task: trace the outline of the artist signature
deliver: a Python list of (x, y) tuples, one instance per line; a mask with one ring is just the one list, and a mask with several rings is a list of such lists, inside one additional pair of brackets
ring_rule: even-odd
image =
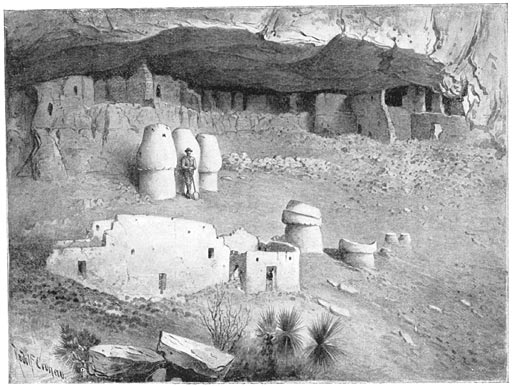
[(15, 355), (16, 360), (32, 369), (36, 368), (40, 370), (48, 373), (54, 378), (58, 378), (65, 379), (65, 375), (61, 370), (55, 369), (43, 362), (40, 357), (37, 357), (33, 354), (29, 353), (25, 350), (18, 348), (11, 342), (11, 347), (13, 348)]

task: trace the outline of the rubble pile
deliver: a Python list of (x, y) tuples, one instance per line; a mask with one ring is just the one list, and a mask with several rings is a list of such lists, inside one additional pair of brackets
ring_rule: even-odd
[[(265, 145), (266, 153), (256, 159), (251, 159), (247, 153), (228, 153), (223, 158), (224, 168), (240, 172), (263, 170), (269, 172), (286, 173), (294, 175), (308, 175), (314, 178), (327, 178), (337, 180), (341, 186), (353, 186), (371, 192), (383, 192), (402, 191), (408, 194), (414, 191), (426, 191), (434, 187), (464, 195), (468, 189), (481, 189), (491, 184), (499, 188), (506, 182), (506, 157), (500, 158), (499, 152), (493, 148), (484, 148), (463, 143), (449, 144), (439, 142), (414, 140), (387, 145), (358, 135), (347, 135), (327, 138), (303, 131), (279, 131), (270, 136), (258, 136), (252, 140)], [(282, 155), (265, 156), (270, 153)]]
[(246, 169), (252, 171), (259, 169), (264, 171), (283, 172), (289, 173), (293, 175), (302, 174), (308, 175), (314, 177), (318, 177), (328, 172), (331, 167), (331, 163), (321, 159), (301, 157), (283, 157), (279, 155), (272, 157), (259, 158), (252, 160), (245, 152), (240, 155), (236, 153), (231, 153), (223, 157), (223, 165), (225, 169), (234, 170), (239, 172)]

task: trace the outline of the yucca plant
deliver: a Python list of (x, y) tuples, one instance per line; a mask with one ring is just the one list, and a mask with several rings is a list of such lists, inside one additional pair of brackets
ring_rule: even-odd
[(80, 330), (76, 330), (67, 325), (61, 325), (60, 338), (59, 344), (55, 350), (55, 355), (65, 363), (73, 368), (74, 372), (81, 375), (83, 370), (87, 367), (88, 356), (89, 354), (88, 350), (92, 347), (100, 344), (101, 343), (100, 339), (86, 329)]
[(264, 362), (265, 373), (264, 377), (267, 379), (273, 379), (276, 374), (276, 359), (274, 351), (274, 344), (276, 336), (277, 323), (276, 312), (272, 307), (264, 311), (263, 311), (257, 324), (257, 336), (262, 339), (261, 355)]
[(340, 335), (342, 328), (342, 323), (340, 318), (335, 319), (335, 318), (328, 314), (324, 314), (313, 322), (312, 326), (308, 327), (308, 331), (309, 335), (314, 342), (306, 348), (306, 356), (309, 362), (315, 367), (326, 368), (336, 362), (339, 358), (344, 353), (341, 348)]
[(278, 315), (277, 322), (277, 328), (275, 342), (277, 348), (279, 352), (284, 353), (285, 359), (287, 359), (290, 353), (294, 355), (300, 352), (303, 346), (303, 339), (300, 333), (302, 326), (302, 321), (301, 317), (295, 308), (288, 310), (281, 310)]

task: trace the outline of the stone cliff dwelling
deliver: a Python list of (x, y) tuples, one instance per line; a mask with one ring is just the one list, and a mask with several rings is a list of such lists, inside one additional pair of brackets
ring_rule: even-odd
[[(8, 148), (8, 168), (11, 173), (52, 180), (66, 177), (67, 175), (102, 170), (106, 165), (118, 172), (125, 172), (132, 160), (135, 148), (140, 139), (140, 131), (148, 125), (159, 122), (172, 127), (188, 128), (195, 132), (222, 134), (227, 132), (260, 131), (283, 128), (302, 129), (324, 135), (355, 133), (371, 137), (384, 142), (414, 138), (430, 140), (433, 124), (440, 125), (443, 134), (439, 139), (448, 141), (461, 136), (469, 129), (459, 99), (449, 99), (427, 87), (413, 84), (368, 92), (297, 92), (291, 93), (235, 88), (231, 90), (199, 87), (192, 88), (183, 81), (152, 71), (146, 62), (140, 62), (120, 73), (106, 72), (91, 76), (68, 76), (36, 84), (32, 90), (20, 92), (9, 99), (9, 111), (21, 110), (30, 115), (30, 109), (34, 109), (29, 132), (20, 131), (20, 118), (9, 120), (12, 142)], [(22, 161), (30, 159), (32, 163), (31, 169)]]
[(212, 285), (229, 281), (236, 266), (240, 288), (249, 293), (268, 291), (300, 292), (299, 264), (301, 252), (289, 243), (278, 242), (245, 244), (245, 248), (251, 248), (241, 254), (230, 249), (227, 244), (236, 246), (241, 238), (248, 237), (252, 240), (258, 240), (253, 236), (236, 233), (223, 237), (217, 237), (215, 228), (209, 224), (186, 219), (139, 215), (119, 215), (113, 220), (94, 221), (88, 239), (60, 241), (46, 263), (48, 270), (79, 282), (86, 286), (112, 294), (122, 299), (126, 296), (135, 297), (167, 297), (195, 292)]

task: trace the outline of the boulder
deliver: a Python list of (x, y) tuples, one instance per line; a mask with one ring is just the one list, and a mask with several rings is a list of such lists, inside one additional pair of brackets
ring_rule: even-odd
[(164, 357), (166, 361), (171, 363), (176, 368), (182, 370), (185, 375), (180, 378), (187, 380), (186, 374), (191, 372), (199, 378), (196, 379), (211, 380), (222, 380), (229, 369), (234, 359), (232, 355), (222, 352), (214, 347), (189, 339), (162, 331), (160, 337), (157, 349)]
[(164, 358), (152, 350), (145, 348), (139, 348), (131, 346), (111, 345), (100, 345), (89, 348), (89, 355), (88, 372), (93, 375), (112, 379), (133, 380), (143, 381), (148, 376), (155, 372), (155, 370), (165, 364)]

